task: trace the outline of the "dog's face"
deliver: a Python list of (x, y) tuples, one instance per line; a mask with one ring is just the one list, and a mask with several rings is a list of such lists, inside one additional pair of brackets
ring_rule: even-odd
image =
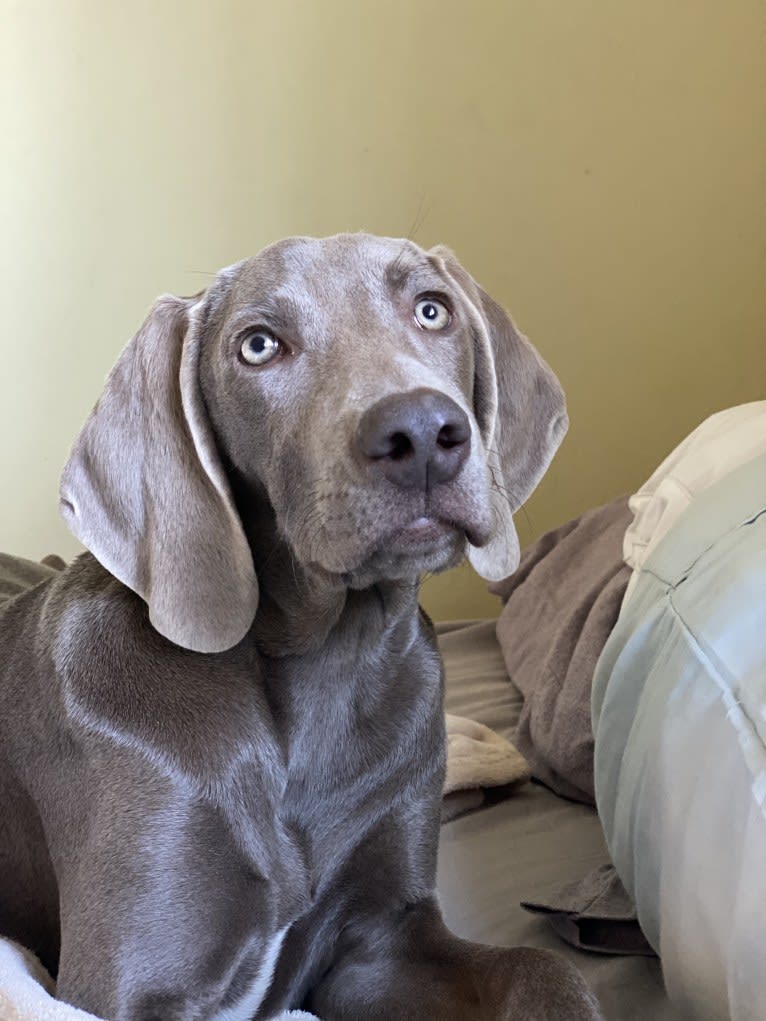
[[(504, 314), (446, 250), (425, 251), (409, 242), (359, 234), (322, 239), (290, 238), (220, 273), (202, 297), (160, 300), (143, 329), (126, 348), (75, 448), (62, 482), (62, 506), (72, 528), (108, 569), (146, 599), (156, 629), (180, 644), (205, 652), (225, 648), (242, 638), (255, 612), (257, 589), (250, 553), (231, 497), (231, 472), (271, 502), (280, 534), (300, 566), (354, 587), (445, 568), (467, 553), (480, 573), (494, 581), (512, 572), (519, 558), (511, 516), (542, 475), (566, 428), (563, 395), (554, 375)], [(183, 552), (184, 576), (173, 564)]]
[(466, 540), (479, 547), (489, 541), (493, 522), (485, 442), (479, 423), (492, 417), (483, 386), (477, 386), (476, 313), (444, 268), (443, 260), (403, 241), (345, 236), (326, 240), (289, 238), (222, 275), (198, 308), (202, 332), (200, 375), (203, 396), (220, 448), (242, 477), (260, 480), (276, 513), (279, 529), (301, 565), (341, 576), (357, 588), (380, 578), (414, 577), (423, 571), (443, 569), (463, 555)]

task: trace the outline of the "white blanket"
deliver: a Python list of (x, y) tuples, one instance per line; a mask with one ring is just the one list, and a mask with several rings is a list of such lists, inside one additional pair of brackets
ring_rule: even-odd
[(463, 717), (447, 714), (446, 721), (448, 747), (447, 768), (444, 786), (444, 795), (458, 791), (501, 786), (520, 783), (530, 778), (530, 767), (526, 760), (513, 745), (488, 727)]

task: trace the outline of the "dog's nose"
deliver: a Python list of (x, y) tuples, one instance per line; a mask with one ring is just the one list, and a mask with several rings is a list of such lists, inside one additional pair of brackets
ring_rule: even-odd
[(387, 478), (402, 489), (421, 489), (426, 491), (436, 484), (448, 482), (457, 476), (470, 451), (470, 424), (464, 411), (448, 396), (431, 389), (421, 388), (383, 398), (365, 412), (359, 424), (357, 436), (357, 447), (362, 456)]

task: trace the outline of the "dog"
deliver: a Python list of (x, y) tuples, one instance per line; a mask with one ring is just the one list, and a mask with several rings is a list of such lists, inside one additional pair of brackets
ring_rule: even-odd
[(549, 951), (474, 945), (447, 931), (434, 894), (440, 799), (445, 766), (443, 678), (433, 627), (418, 605), (419, 577), (468, 559), (484, 579), (502, 579), (516, 568), (520, 554), (512, 517), (544, 472), (568, 426), (564, 398), (556, 377), (507, 316), (444, 247), (426, 251), (412, 242), (359, 234), (287, 239), (217, 274), (209, 288), (192, 298), (162, 297), (124, 350), (71, 452), (60, 483), (62, 516), (87, 550), (62, 571), (9, 602), (0, 616), (0, 932), (33, 949), (57, 979), (58, 998), (112, 1021), (250, 1021), (302, 1006), (326, 1020), (598, 1019), (599, 1007), (576, 969)]

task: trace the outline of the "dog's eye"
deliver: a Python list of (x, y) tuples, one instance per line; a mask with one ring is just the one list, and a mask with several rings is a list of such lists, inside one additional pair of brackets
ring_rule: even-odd
[(247, 364), (259, 366), (268, 363), (278, 355), (282, 347), (281, 342), (266, 329), (261, 328), (247, 333), (242, 340), (240, 350), (241, 357)]
[(434, 298), (427, 297), (419, 300), (415, 305), (414, 314), (417, 323), (426, 330), (444, 330), (451, 321), (451, 313), (444, 303)]

